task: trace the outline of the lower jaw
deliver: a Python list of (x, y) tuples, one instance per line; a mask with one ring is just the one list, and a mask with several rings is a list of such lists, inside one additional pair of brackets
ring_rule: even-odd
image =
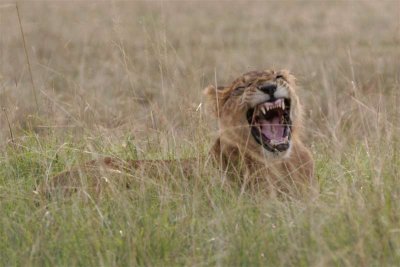
[(253, 137), (258, 144), (262, 145), (262, 146), (266, 151), (274, 153), (283, 153), (289, 150), (290, 144), (290, 131), (289, 133), (287, 137), (288, 137), (288, 142), (275, 145), (272, 145), (263, 141), (260, 140), (261, 137), (257, 137), (258, 131), (254, 129), (252, 129), (252, 133)]

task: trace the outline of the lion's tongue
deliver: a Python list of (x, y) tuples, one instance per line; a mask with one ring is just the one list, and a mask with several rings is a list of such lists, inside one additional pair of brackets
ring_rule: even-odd
[(260, 122), (261, 130), (262, 134), (270, 140), (274, 140), (278, 141), (282, 139), (283, 139), (284, 129), (284, 125), (280, 124), (280, 120), (279, 116), (275, 116), (270, 120), (266, 120), (264, 119), (260, 120)]

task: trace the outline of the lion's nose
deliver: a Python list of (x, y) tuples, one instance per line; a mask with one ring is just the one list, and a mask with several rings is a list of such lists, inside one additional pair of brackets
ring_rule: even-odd
[(260, 90), (269, 95), (272, 97), (275, 92), (276, 92), (277, 86), (274, 84), (267, 84), (269, 85), (264, 85), (260, 87), (259, 86), (259, 90)]

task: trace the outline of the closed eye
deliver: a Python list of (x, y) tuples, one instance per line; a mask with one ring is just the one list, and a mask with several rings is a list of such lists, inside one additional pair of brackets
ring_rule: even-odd
[(281, 79), (285, 81), (286, 81), (285, 77), (282, 75), (277, 75), (276, 78), (276, 80)]
[(244, 91), (246, 87), (244, 86), (238, 86), (240, 87), (236, 87), (231, 93), (231, 95), (236, 96), (236, 95), (240, 95)]

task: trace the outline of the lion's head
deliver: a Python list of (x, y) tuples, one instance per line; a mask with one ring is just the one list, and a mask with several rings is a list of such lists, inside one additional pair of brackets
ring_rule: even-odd
[(226, 87), (220, 87), (208, 86), (204, 91), (210, 105), (219, 122), (221, 144), (229, 144), (239, 148), (244, 152), (251, 152), (253, 155), (264, 158), (285, 158), (289, 156), (293, 142), (299, 130), (298, 126), (301, 120), (301, 107), (295, 89), (295, 78), (288, 71), (283, 70), (279, 71), (268, 70), (264, 71), (254, 71), (246, 73), (237, 79), (230, 85)]

